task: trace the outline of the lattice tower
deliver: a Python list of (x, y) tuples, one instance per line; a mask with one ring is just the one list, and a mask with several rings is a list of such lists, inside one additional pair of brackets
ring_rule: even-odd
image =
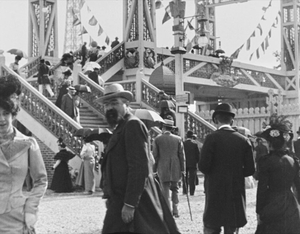
[(82, 35), (80, 35), (81, 31), (81, 24), (76, 25), (74, 24), (75, 16), (77, 16), (80, 20), (80, 5), (82, 0), (67, 0), (66, 15), (65, 33), (64, 46), (64, 53), (71, 51), (75, 51), (79, 49), (83, 42)]

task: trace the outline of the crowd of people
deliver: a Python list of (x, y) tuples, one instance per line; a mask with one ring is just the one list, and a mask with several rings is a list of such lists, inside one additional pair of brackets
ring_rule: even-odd
[[(218, 130), (207, 135), (202, 144), (197, 140), (197, 136), (191, 129), (186, 132), (186, 139), (182, 139), (176, 131), (176, 115), (171, 106), (161, 106), (161, 117), (165, 120), (161, 127), (162, 132), (153, 141), (151, 146), (149, 140), (149, 132), (144, 122), (132, 114), (129, 107), (134, 95), (119, 84), (112, 84), (105, 87), (103, 95), (95, 101), (104, 106), (106, 120), (112, 132), (106, 142), (101, 161), (102, 176), (100, 186), (106, 201), (107, 209), (103, 224), (102, 233), (179, 233), (175, 220), (180, 217), (178, 193), (182, 184), (182, 193), (194, 197), (198, 178), (198, 169), (204, 176), (204, 184), (205, 206), (203, 216), (203, 234), (225, 233), (230, 234), (236, 233), (247, 224), (245, 178), (253, 176), (257, 181), (257, 199), (256, 203), (257, 223), (256, 234), (300, 234), (300, 197), (299, 156), (300, 128), (297, 141), (293, 142), (292, 126), (285, 116), (271, 115), (268, 127), (254, 137), (243, 128), (234, 126), (235, 113), (230, 103), (220, 103), (214, 110), (212, 119)], [(47, 188), (47, 174), (41, 153), (35, 138), (26, 136), (19, 132), (12, 124), (19, 110), (20, 81), (15, 77), (0, 77), (0, 152), (3, 156), (0, 165), (3, 176), (0, 181), (3, 190), (0, 194), (0, 233), (23, 233), (23, 230), (34, 231), (34, 225), (37, 220), (36, 214), (40, 200)], [(63, 140), (58, 139), (59, 151), (54, 157), (55, 162), (52, 167), (54, 174), (50, 188), (56, 192), (70, 192), (74, 190), (69, 171), (68, 163), (75, 155), (67, 150)], [(83, 137), (83, 145), (80, 156), (83, 161), (75, 184), (84, 187), (85, 194), (93, 194), (95, 190), (94, 168), (97, 161), (95, 149), (90, 139)], [(69, 78), (71, 68), (63, 72), (60, 97), (56, 104), (72, 118), (78, 122), (79, 114), (80, 98), (75, 96), (76, 91)], [(49, 72), (45, 61), (41, 60), (41, 64), (38, 75), (39, 83), (47, 89), (47, 76)], [(29, 170), (33, 185), (26, 200), (22, 194), (22, 186)], [(171, 100), (161, 91), (159, 97), (160, 102)], [(69, 64), (66, 56), (63, 62)]]

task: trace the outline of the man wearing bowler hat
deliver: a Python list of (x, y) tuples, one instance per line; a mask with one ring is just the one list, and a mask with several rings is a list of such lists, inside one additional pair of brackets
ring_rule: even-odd
[(296, 141), (294, 141), (294, 150), (296, 155), (300, 160), (300, 126), (297, 132), (296, 132), (298, 136)]
[(217, 125), (217, 130), (207, 136), (204, 141), (198, 166), (200, 171), (205, 175), (204, 185), (205, 193), (205, 210), (203, 216), (204, 230), (204, 234), (215, 234), (220, 233), (223, 226), (225, 234), (232, 234), (238, 231), (238, 228), (243, 227), (247, 222), (246, 217), (245, 206), (246, 202), (244, 177), (252, 175), (255, 171), (252, 147), (249, 139), (240, 134), (231, 127), (235, 116), (231, 105), (227, 103), (222, 103), (216, 107), (212, 117), (213, 122)]
[(132, 93), (123, 89), (122, 85), (118, 84), (112, 84), (104, 88), (104, 95), (97, 100), (100, 104), (104, 105), (105, 115), (107, 121), (113, 131), (113, 133), (106, 147), (106, 152), (101, 165), (103, 178), (103, 190), (106, 201), (107, 209), (103, 226), (102, 233), (143, 233), (147, 234), (166, 233), (179, 233), (174, 220), (161, 193), (157, 188), (154, 179), (150, 159), (150, 152), (148, 142), (148, 131), (142, 121), (132, 114), (129, 110), (129, 105), (133, 98)]

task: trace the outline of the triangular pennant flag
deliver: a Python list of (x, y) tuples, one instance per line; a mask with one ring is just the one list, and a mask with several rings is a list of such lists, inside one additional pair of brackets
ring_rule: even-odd
[(244, 44), (234, 52), (230, 57), (230, 58), (235, 59), (237, 59), (240, 52), (244, 45)]
[(91, 26), (95, 26), (98, 22), (96, 18), (93, 16), (92, 17), (89, 21), (89, 23)]
[(278, 15), (275, 19), (276, 26), (278, 23)]
[(270, 0), (268, 7), (268, 8), (271, 7), (272, 3), (272, 0)]
[(250, 56), (249, 60), (252, 60), (253, 54), (253, 52)]
[(165, 14), (163, 18), (162, 23), (163, 24), (170, 19), (171, 19), (170, 12), (171, 14), (170, 10), (170, 6), (168, 5), (165, 9)]
[(278, 11), (278, 14), (281, 18), (281, 11)]
[(100, 36), (104, 31), (100, 25), (99, 24), (98, 36)]
[(110, 40), (108, 36), (107, 35), (105, 41), (105, 42), (108, 46), (110, 42)]
[(73, 25), (74, 26), (76, 26), (80, 24), (81, 22), (77, 16), (75, 15), (74, 14)]
[(271, 28), (268, 34), (271, 39)]
[(164, 7), (161, 0), (157, 0), (155, 3), (155, 8), (156, 10), (160, 9)]
[(87, 8), (88, 13), (92, 12), (91, 11), (88, 5)]
[(73, 21), (73, 26), (76, 26), (80, 24), (81, 23), (79, 18), (75, 12), (73, 8), (72, 7)]
[(263, 31), (262, 32), (262, 28), (260, 24), (260, 22), (257, 26), (257, 27), (260, 31), (260, 35), (262, 35)]
[(250, 37), (247, 41), (247, 45), (246, 50), (249, 50), (251, 45)]
[(268, 35), (265, 39), (265, 48), (266, 50), (269, 46)]
[(265, 11), (267, 10), (267, 7), (262, 7), (262, 10)]
[(261, 46), (264, 53), (265, 53), (265, 47), (264, 42), (262, 42)]
[(193, 46), (192, 47), (192, 43), (188, 38), (188, 41), (186, 47), (187, 52), (190, 52)]
[(264, 14), (261, 19), (262, 20), (266, 20)]
[(84, 28), (86, 27), (82, 27), (81, 29), (81, 33), (80, 31), (79, 35), (87, 34), (88, 33), (86, 29)]
[(85, 2), (85, 0), (81, 0), (79, 3), (79, 8), (80, 10), (83, 6)]
[(253, 31), (252, 35), (249, 37), (255, 37), (255, 31)]
[(259, 51), (259, 47), (256, 51), (257, 60), (258, 59), (260, 58)]
[(274, 22), (272, 25), (272, 27), (277, 28)]
[(194, 30), (194, 28), (190, 22), (191, 21), (187, 21), (189, 29), (192, 30)]

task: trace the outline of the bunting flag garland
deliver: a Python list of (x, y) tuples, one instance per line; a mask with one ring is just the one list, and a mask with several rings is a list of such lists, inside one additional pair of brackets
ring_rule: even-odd
[[(281, 17), (281, 13), (282, 12), (278, 11), (278, 14), (275, 19), (275, 23), (273, 23), (270, 30), (264, 40), (256, 50), (256, 57), (258, 58), (260, 57), (260, 53), (259, 50), (261, 46), (262, 51), (265, 53), (269, 46), (269, 38), (271, 38), (272, 34), (272, 28), (277, 28), (279, 22), (278, 15)], [(231, 55), (231, 57), (235, 59), (238, 57), (241, 50), (246, 43), (246, 48), (247, 51), (251, 49), (251, 38), (256, 36), (255, 31), (253, 31), (253, 32), (246, 42)], [(262, 9), (264, 13), (262, 17), (261, 16), (261, 20), (266, 20), (265, 15), (268, 8), (272, 6), (272, 0), (270, 0), (270, 1), (267, 7), (263, 7)], [(259, 35), (262, 36), (263, 34), (263, 29), (261, 23), (259, 23), (256, 28), (259, 30)], [(252, 53), (249, 58), (251, 60), (253, 56), (254, 53)]]
[(84, 29), (86, 28), (82, 26), (81, 31), (79, 34), (80, 35), (87, 34), (88, 33), (86, 29)]
[(81, 22), (78, 16), (75, 12), (73, 8), (72, 7), (73, 21), (73, 26), (76, 26), (80, 24)]
[[(195, 30), (190, 21), (187, 21), (189, 29), (191, 30)], [(193, 18), (192, 17), (192, 19), (193, 19)]]
[(91, 16), (93, 17), (89, 20), (89, 24), (92, 26), (95, 26), (98, 22), (95, 17), (96, 16)]
[(250, 38), (248, 38), (247, 43), (247, 45), (246, 50), (250, 50), (251, 43)]
[(84, 29), (85, 30), (81, 32), (81, 34), (88, 33), (92, 41), (96, 41), (98, 44), (103, 43), (107, 43), (108, 46), (110, 42), (110, 38), (106, 35), (103, 28), (98, 21), (93, 13), (90, 9), (86, 2), (87, 1), (81, 0), (82, 5), (80, 9), (81, 20), (82, 30)]
[(110, 43), (110, 39), (107, 35), (106, 37), (105, 42), (108, 46)]
[(240, 52), (244, 45), (244, 44), (234, 52), (230, 57), (230, 58), (235, 59), (237, 59)]
[(163, 24), (167, 21), (171, 19), (171, 15), (170, 17), (171, 13), (170, 5), (168, 5), (165, 9), (165, 14), (163, 18), (162, 23)]
[(268, 35), (265, 39), (265, 48), (266, 50), (269, 46)]
[(265, 53), (265, 47), (264, 42), (262, 42), (261, 47), (264, 53)]
[(259, 48), (257, 48), (256, 53), (257, 59), (261, 58), (260, 57), (259, 52)]
[(102, 36), (101, 35), (104, 31), (102, 27), (100, 26), (102, 25), (99, 25), (98, 36)]
[(253, 52), (250, 56), (249, 60), (251, 61), (251, 60), (253, 56)]
[(263, 33), (263, 32), (260, 22), (257, 26), (257, 27), (260, 31), (260, 35), (264, 34)]
[[(189, 53), (191, 50), (193, 46), (191, 40), (190, 42), (189, 38), (186, 46), (187, 53)], [(192, 39), (192, 41), (193, 41), (193, 40)]]

